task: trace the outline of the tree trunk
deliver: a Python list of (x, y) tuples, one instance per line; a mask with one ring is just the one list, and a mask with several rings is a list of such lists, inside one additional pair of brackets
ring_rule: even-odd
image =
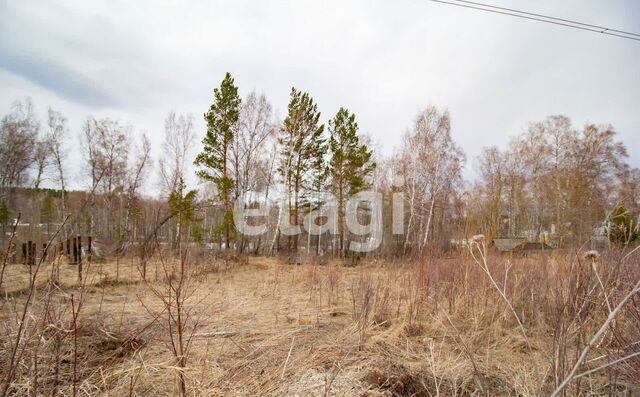
[(426, 245), (428, 240), (432, 219), (433, 217), (433, 212), (436, 198), (434, 194), (431, 199), (430, 209), (429, 211), (429, 215), (427, 219), (424, 236), (421, 247), (422, 250)]

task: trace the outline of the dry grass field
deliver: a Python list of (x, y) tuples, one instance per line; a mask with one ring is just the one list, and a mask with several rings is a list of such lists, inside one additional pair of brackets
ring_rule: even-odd
[(147, 264), (147, 281), (143, 280), (135, 258), (85, 264), (83, 282), (77, 280), (77, 268), (62, 261), (42, 263), (32, 289), (29, 269), (23, 265), (8, 265), (4, 271), (0, 352), (7, 395), (102, 395), (119, 396), (174, 395), (215, 396), (219, 395), (302, 396), (525, 396), (548, 395), (569, 375), (581, 352), (588, 346), (586, 357), (563, 392), (569, 395), (638, 395), (640, 320), (640, 294), (634, 293), (595, 341), (590, 341), (640, 276), (639, 260), (618, 251), (600, 257), (584, 258), (580, 253), (566, 253), (528, 258), (463, 253), (450, 257), (398, 262), (364, 259), (357, 267), (345, 267), (338, 261), (322, 266), (313, 265), (291, 266), (274, 257), (224, 260), (188, 254), (183, 260), (155, 257)]

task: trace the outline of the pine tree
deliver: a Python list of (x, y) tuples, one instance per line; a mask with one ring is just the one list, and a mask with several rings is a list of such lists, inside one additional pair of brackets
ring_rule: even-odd
[(196, 207), (197, 190), (186, 190), (186, 186), (183, 178), (180, 178), (178, 185), (175, 190), (171, 191), (168, 198), (168, 203), (169, 209), (176, 222), (178, 227), (177, 247), (180, 251), (183, 233), (190, 225), (200, 221), (195, 213)]
[[(308, 94), (292, 88), (288, 108), (288, 114), (284, 121), (284, 127), (279, 142), (282, 147), (282, 159), (279, 171), (283, 177), (288, 196), (288, 206), (290, 217), (290, 225), (299, 224), (298, 216), (300, 205), (301, 194), (305, 188), (311, 188), (317, 175), (313, 170), (318, 168), (319, 160), (323, 155), (325, 141), (323, 137), (324, 125), (319, 123), (320, 114), (314, 101)], [(293, 244), (289, 237), (289, 249), (298, 250), (298, 236), (294, 236)]]
[(620, 204), (615, 207), (610, 216), (609, 237), (610, 241), (615, 243), (626, 244), (636, 241), (640, 238), (640, 234), (638, 230), (638, 225), (634, 222), (634, 218), (625, 207), (624, 205)]
[(344, 252), (345, 203), (349, 197), (361, 191), (367, 187), (367, 178), (375, 168), (376, 164), (371, 161), (372, 152), (365, 144), (361, 144), (358, 135), (358, 125), (355, 118), (355, 114), (350, 114), (348, 110), (340, 108), (337, 114), (329, 123), (330, 136), (329, 141), (330, 160), (329, 171), (334, 192), (337, 196), (339, 237), (339, 251)]
[(213, 182), (216, 186), (219, 198), (223, 202), (224, 214), (221, 230), (225, 237), (226, 247), (230, 246), (233, 223), (230, 194), (233, 189), (235, 182), (230, 176), (228, 167), (230, 148), (236, 132), (241, 100), (238, 94), (238, 88), (234, 84), (234, 78), (227, 72), (219, 88), (214, 89), (214, 102), (204, 116), (207, 126), (207, 131), (203, 143), (204, 147), (201, 153), (196, 157), (195, 164), (201, 167), (196, 174), (205, 180)]
[[(320, 210), (324, 203), (322, 199), (322, 193), (327, 187), (329, 172), (326, 156), (328, 149), (326, 139), (320, 138), (313, 141), (314, 146), (312, 149), (313, 156), (311, 160), (311, 164), (309, 182), (308, 193), (305, 198), (310, 212), (314, 210)], [(320, 249), (321, 236), (318, 234), (316, 237), (316, 255), (319, 255)], [(307, 252), (310, 252), (311, 244), (311, 225), (308, 231), (307, 248)]]

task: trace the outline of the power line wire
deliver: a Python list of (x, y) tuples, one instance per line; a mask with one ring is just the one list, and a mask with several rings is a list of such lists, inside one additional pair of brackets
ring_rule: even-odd
[(443, 0), (428, 0), (430, 1), (450, 5), (477, 10), (510, 16), (562, 26), (587, 31), (623, 38), (636, 41), (640, 41), (640, 34), (633, 33), (601, 26), (595, 25), (539, 14), (507, 8), (495, 6), (471, 1), (461, 0), (453, 0), (449, 1)]
[(633, 33), (605, 27), (596, 25), (589, 24), (572, 20), (565, 19), (539, 14), (502, 7), (485, 4), (472, 1), (464, 0), (453, 0), (460, 3), (474, 4), (473, 5), (495, 9), (506, 11), (513, 12), (520, 14), (528, 15), (561, 22), (593, 28), (598, 29), (602, 31), (606, 31), (618, 33), (626, 35), (635, 36), (640, 38), (640, 34)]

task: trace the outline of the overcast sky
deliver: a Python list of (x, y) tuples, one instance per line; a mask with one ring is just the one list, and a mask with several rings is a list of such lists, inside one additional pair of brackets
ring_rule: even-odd
[[(419, 0), (409, 1), (199, 1), (195, 2), (121, 1), (0, 1), (0, 113), (6, 113), (14, 100), (31, 96), (43, 121), (48, 105), (68, 116), (72, 133), (77, 135), (87, 115), (114, 117), (152, 135), (156, 156), (163, 133), (163, 120), (170, 110), (195, 114), (199, 137), (205, 133), (202, 115), (212, 101), (212, 91), (228, 70), (233, 74), (243, 96), (253, 90), (264, 92), (281, 115), (285, 114), (291, 85), (314, 96), (325, 122), (343, 105), (356, 113), (362, 131), (375, 137), (385, 154), (391, 154), (418, 111), (430, 103), (451, 110), (453, 135), (469, 157), (465, 176), (472, 179), (474, 159), (483, 146), (508, 144), (509, 137), (520, 133), (527, 123), (555, 114), (568, 115), (578, 127), (588, 122), (613, 124), (630, 151), (630, 163), (640, 167), (640, 42)], [(640, 0), (485, 0), (491, 4), (556, 16), (633, 32), (640, 32)], [(74, 180), (79, 181), (80, 154), (72, 153)]]

